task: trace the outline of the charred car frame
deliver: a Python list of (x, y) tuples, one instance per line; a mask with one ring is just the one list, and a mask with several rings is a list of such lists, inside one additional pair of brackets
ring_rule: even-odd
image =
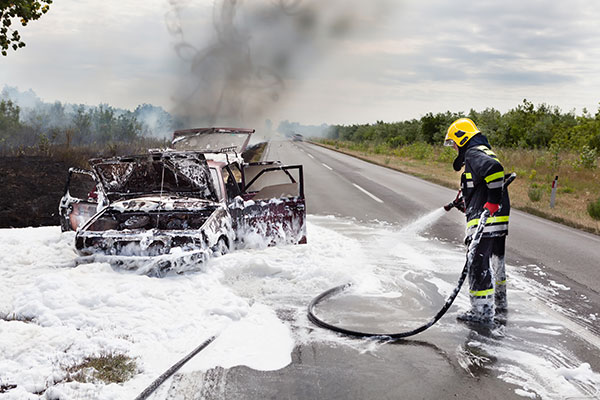
[[(105, 261), (152, 275), (162, 275), (168, 270), (183, 271), (213, 255), (223, 254), (233, 248), (306, 243), (304, 183), (302, 165), (286, 166), (277, 161), (246, 163), (241, 156), (254, 130), (223, 128), (204, 128), (174, 132), (173, 149), (132, 156), (93, 159), (89, 161), (92, 171), (70, 168), (64, 194), (59, 206), (62, 231), (75, 230), (75, 247), (80, 256), (79, 261)], [(89, 178), (90, 190), (86, 196), (72, 196), (70, 188), (75, 175)]]

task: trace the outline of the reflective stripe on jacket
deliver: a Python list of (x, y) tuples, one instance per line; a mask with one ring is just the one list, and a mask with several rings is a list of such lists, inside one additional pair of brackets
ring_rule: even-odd
[(500, 209), (491, 217), (487, 221), (483, 231), (483, 237), (507, 235), (510, 209), (510, 203), (507, 190), (503, 190), (504, 170), (495, 153), (486, 144), (482, 144), (482, 140), (474, 140), (478, 135), (472, 139), (474, 143), (467, 147), (465, 154), (465, 168), (461, 178), (461, 186), (466, 208), (467, 226), (467, 235), (472, 234), (476, 229), (485, 202), (500, 204)]

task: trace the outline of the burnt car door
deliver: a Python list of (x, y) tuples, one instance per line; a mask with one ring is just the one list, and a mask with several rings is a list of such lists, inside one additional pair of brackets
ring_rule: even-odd
[(242, 241), (264, 240), (267, 245), (286, 244), (299, 244), (306, 243), (306, 229), (305, 222), (306, 216), (303, 175), (302, 165), (283, 166), (278, 162), (258, 162), (243, 164), (242, 179), (242, 196), (243, 202), (232, 203), (230, 207), (232, 214), (236, 216), (238, 238)]
[(243, 186), (242, 173), (240, 165), (236, 162), (224, 166), (221, 170), (221, 175), (224, 184), (227, 201), (229, 203), (238, 196), (242, 195), (243, 191), (242, 190)]
[(68, 174), (63, 196), (59, 204), (59, 212), (61, 228), (62, 232), (69, 231), (74, 231), (95, 215), (98, 209), (99, 201), (103, 203), (103, 196), (96, 177), (92, 171), (85, 170), (77, 168), (70, 168)]

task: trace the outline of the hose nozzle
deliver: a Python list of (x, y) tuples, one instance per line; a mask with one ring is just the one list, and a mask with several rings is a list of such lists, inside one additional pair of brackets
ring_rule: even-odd
[(455, 199), (451, 202), (444, 206), (443, 207), (446, 212), (450, 211), (452, 208), (456, 208), (460, 211), (464, 213), (465, 212), (465, 208), (464, 201), (462, 196), (462, 192), (463, 191), (459, 190)]

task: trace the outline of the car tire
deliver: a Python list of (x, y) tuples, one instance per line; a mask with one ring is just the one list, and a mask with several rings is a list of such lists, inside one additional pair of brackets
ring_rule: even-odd
[(229, 253), (229, 246), (226, 238), (222, 236), (218, 239), (217, 243), (213, 246), (212, 251), (213, 249), (213, 255), (217, 257)]

